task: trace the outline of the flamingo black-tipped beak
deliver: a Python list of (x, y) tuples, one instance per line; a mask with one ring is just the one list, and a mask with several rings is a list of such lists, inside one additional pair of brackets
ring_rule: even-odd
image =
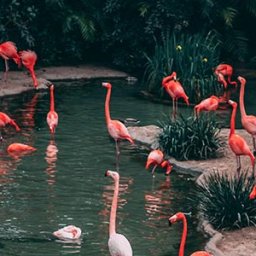
[(169, 220), (168, 219), (169, 225), (170, 226), (172, 226), (172, 222)]
[(104, 176), (107, 177), (108, 175), (108, 171), (106, 171)]

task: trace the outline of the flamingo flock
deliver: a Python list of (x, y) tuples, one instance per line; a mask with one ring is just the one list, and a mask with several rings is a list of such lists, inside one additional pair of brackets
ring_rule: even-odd
[[(115, 141), (116, 171), (107, 170), (105, 176), (110, 177), (114, 183), (114, 189), (110, 214), (108, 248), (111, 256), (133, 256), (133, 251), (130, 242), (125, 236), (116, 232), (116, 223), (119, 192), (119, 183), (120, 175), (119, 171), (120, 159), (120, 141), (127, 141), (131, 144), (134, 144), (134, 140), (130, 134), (125, 124), (118, 120), (111, 118), (110, 111), (110, 102), (112, 86), (109, 82), (103, 82), (102, 85), (107, 91), (105, 99), (105, 118), (108, 135)], [(7, 81), (7, 74), (9, 69), (8, 60), (13, 60), (20, 68), (22, 64), (30, 73), (33, 83), (34, 88), (38, 89), (38, 81), (34, 69), (37, 60), (37, 56), (35, 52), (30, 50), (24, 51), (17, 51), (16, 45), (10, 41), (0, 44), (0, 56), (4, 59), (5, 63), (4, 81)], [(237, 173), (241, 171), (240, 156), (249, 156), (253, 171), (255, 164), (255, 157), (249, 146), (244, 139), (235, 132), (235, 124), (237, 108), (237, 103), (232, 100), (227, 99), (228, 104), (232, 107), (232, 112), (230, 120), (230, 133), (228, 141), (230, 148), (236, 156), (237, 164)], [(162, 79), (162, 86), (166, 92), (172, 99), (172, 118), (176, 120), (178, 109), (178, 99), (182, 98), (187, 105), (189, 105), (189, 99), (181, 83), (177, 79), (177, 75), (175, 71)], [(256, 150), (256, 116), (246, 114), (244, 103), (244, 94), (246, 82), (245, 78), (240, 76), (237, 78), (240, 83), (240, 94), (239, 103), (241, 114), (241, 121), (244, 128), (252, 137), (254, 153)], [(54, 145), (54, 155), (58, 151), (55, 145), (54, 138), (59, 119), (58, 114), (55, 109), (54, 89), (54, 85), (50, 83), (49, 87), (50, 103), (49, 111), (46, 117), (46, 121), (49, 127), (51, 140), (46, 152), (51, 154)], [(148, 155), (146, 162), (145, 168), (148, 169), (153, 166), (151, 172), (153, 176), (157, 167), (166, 168), (165, 174), (169, 175), (173, 168), (172, 164), (166, 158), (161, 149), (154, 149)], [(226, 91), (229, 84), (236, 87), (238, 85), (236, 81), (231, 81), (233, 73), (233, 67), (227, 64), (219, 64), (214, 71), (218, 82), (222, 84)], [(82, 230), (74, 225), (68, 225), (52, 233), (52, 235), (61, 240), (69, 240), (74, 241), (79, 240), (82, 234)], [(208, 98), (203, 100), (194, 107), (195, 118), (199, 118), (199, 114), (203, 111), (215, 111), (219, 108), (219, 104), (223, 100), (219, 97), (213, 95)], [(11, 144), (7, 147), (7, 151), (10, 156), (22, 156), (33, 153), (37, 150), (35, 147), (17, 142)], [(169, 218), (169, 223), (172, 224), (179, 221), (183, 222), (183, 231), (178, 256), (184, 256), (185, 245), (187, 234), (187, 221), (184, 213), (179, 212)], [(8, 125), (12, 126), (18, 133), (21, 129), (17, 123), (10, 117), (6, 113), (0, 112), (0, 128), (2, 129)], [(190, 256), (213, 256), (211, 253), (204, 251), (197, 251)], [(248, 197), (253, 201), (256, 197), (256, 184)], [(1, 133), (0, 139), (3, 140)]]

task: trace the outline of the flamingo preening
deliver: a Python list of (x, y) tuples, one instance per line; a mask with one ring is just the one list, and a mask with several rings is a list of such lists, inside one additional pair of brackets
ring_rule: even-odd
[(213, 95), (212, 96), (208, 98), (203, 100), (198, 104), (194, 107), (194, 110), (197, 117), (198, 117), (200, 112), (203, 111), (214, 111), (218, 109), (220, 100), (219, 99), (217, 96)]
[[(178, 256), (184, 256), (184, 252), (186, 240), (187, 234), (187, 221), (184, 213), (180, 212), (177, 213), (169, 218), (169, 223), (170, 225), (178, 221), (182, 221), (183, 223), (183, 231), (180, 245), (179, 252)], [(193, 253), (189, 256), (213, 256), (212, 254), (205, 251), (197, 251)]]
[(14, 42), (8, 41), (1, 44), (0, 45), (0, 56), (4, 59), (5, 63), (5, 68), (4, 79), (6, 82), (7, 78), (7, 74), (9, 70), (8, 61), (9, 59), (13, 59), (14, 61), (18, 66), (19, 67), (21, 66), (21, 62), (19, 54), (18, 54), (16, 46)]
[(241, 82), (240, 89), (239, 103), (241, 115), (241, 122), (244, 129), (250, 134), (251, 134), (253, 142), (254, 154), (256, 153), (256, 140), (255, 142), (256, 136), (256, 116), (251, 115), (247, 115), (245, 110), (244, 101), (244, 95), (245, 89), (246, 79), (240, 76), (239, 75), (238, 80)]
[(119, 191), (119, 181), (120, 177), (118, 173), (113, 171), (108, 170), (107, 172), (106, 170), (105, 176), (107, 176), (111, 177), (114, 181), (114, 193), (112, 201), (111, 211), (110, 213), (109, 234), (109, 238), (108, 243), (109, 251), (111, 256), (132, 256), (133, 254), (131, 246), (129, 242), (125, 236), (121, 234), (116, 233), (116, 218), (117, 206)]
[(35, 74), (34, 67), (37, 60), (37, 55), (34, 51), (28, 50), (27, 51), (23, 50), (25, 51), (20, 51), (19, 54), (23, 65), (27, 68), (31, 75), (33, 82), (34, 87), (37, 88), (38, 86), (38, 82)]
[(69, 225), (65, 227), (58, 230), (54, 232), (53, 233), (54, 236), (61, 240), (76, 240), (80, 238), (81, 234), (82, 233), (80, 228), (73, 225)]
[(105, 115), (108, 133), (115, 140), (116, 150), (116, 169), (118, 172), (119, 168), (119, 157), (120, 153), (119, 146), (119, 141), (122, 140), (128, 140), (131, 144), (135, 144), (128, 131), (128, 130), (124, 124), (118, 120), (112, 120), (110, 114), (110, 101), (112, 85), (110, 83), (104, 82), (103, 81), (102, 86), (107, 88), (107, 92), (105, 102)]
[(54, 94), (54, 86), (52, 83), (50, 86), (49, 84), (50, 94), (50, 110), (47, 115), (47, 123), (49, 127), (51, 135), (55, 133), (55, 130), (58, 124), (58, 115), (56, 111), (55, 111)]
[(156, 166), (161, 166), (162, 168), (166, 167), (166, 175), (169, 175), (171, 171), (173, 166), (170, 164), (168, 160), (164, 160), (164, 155), (162, 151), (158, 149), (154, 150), (152, 150), (149, 154), (147, 158), (147, 160), (145, 168), (148, 170), (151, 165), (155, 165), (154, 166), (152, 170), (152, 174), (153, 176), (155, 169), (158, 167)]
[(172, 99), (173, 103), (173, 117), (175, 120), (177, 113), (177, 108), (178, 108), (177, 104), (178, 104), (177, 102), (179, 98), (183, 98), (187, 105), (189, 105), (189, 102), (188, 97), (185, 92), (182, 86), (179, 81), (176, 80), (176, 72), (172, 72), (172, 74), (171, 75), (164, 78), (163, 78), (162, 82), (162, 86), (164, 87), (166, 91)]
[[(233, 67), (231, 65), (227, 64), (220, 64), (215, 68), (214, 73), (215, 73), (217, 77), (219, 82), (223, 83), (223, 84), (226, 89), (227, 87), (227, 83), (236, 86), (237, 86), (237, 82), (235, 81), (231, 81), (231, 79), (233, 72)], [(227, 82), (226, 81), (224, 82), (222, 79), (225, 77), (227, 77)], [(222, 76), (219, 77), (220, 73)], [(224, 84), (225, 83), (225, 86)]]
[[(12, 119), (6, 114), (2, 112), (0, 112), (0, 128), (2, 128), (9, 124), (9, 125), (13, 126), (16, 130), (17, 132), (21, 130), (20, 129), (19, 127), (13, 119)], [(3, 139), (0, 131), (0, 140), (2, 140)]]
[(246, 155), (250, 157), (253, 170), (254, 172), (254, 168), (255, 158), (248, 145), (244, 138), (239, 135), (235, 133), (235, 120), (237, 108), (237, 103), (231, 100), (228, 101), (228, 102), (232, 107), (232, 113), (230, 123), (229, 145), (234, 154), (236, 155), (237, 165), (237, 171), (240, 172), (241, 166), (240, 156), (242, 155)]

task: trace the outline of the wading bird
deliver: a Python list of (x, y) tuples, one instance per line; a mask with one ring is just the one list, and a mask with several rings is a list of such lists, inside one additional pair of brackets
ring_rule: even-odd
[(203, 100), (198, 104), (194, 107), (194, 110), (197, 117), (198, 117), (200, 112), (203, 111), (214, 111), (218, 109), (219, 105), (219, 101), (220, 101), (218, 97), (213, 95), (212, 96), (208, 98)]
[[(184, 256), (184, 252), (186, 240), (187, 234), (187, 221), (184, 213), (180, 212), (177, 213), (169, 218), (169, 223), (170, 225), (178, 221), (182, 221), (183, 223), (183, 231), (180, 245), (179, 252), (178, 256)], [(213, 256), (212, 254), (205, 251), (198, 251), (193, 253), (189, 256)]]
[[(223, 76), (223, 77), (221, 75), (220, 79), (221, 79), (224, 77), (227, 77), (227, 82), (232, 85), (237, 86), (237, 82), (235, 81), (231, 81), (231, 79), (233, 72), (233, 67), (231, 65), (225, 64), (219, 64), (215, 69), (214, 73), (215, 73), (219, 80), (219, 74), (222, 74)], [(223, 83), (224, 81), (217, 80)], [(225, 88), (225, 86), (224, 84), (225, 89), (227, 87), (227, 83)]]
[(172, 99), (173, 103), (173, 118), (176, 119), (178, 105), (177, 104), (179, 98), (183, 98), (187, 105), (189, 105), (189, 102), (188, 97), (185, 92), (182, 86), (179, 81), (176, 80), (176, 72), (173, 72), (171, 75), (164, 78), (163, 78), (162, 82), (162, 86), (164, 87), (166, 91)]
[(158, 149), (157, 149), (150, 152), (147, 158), (147, 160), (145, 168), (148, 169), (151, 165), (155, 165), (154, 166), (152, 170), (152, 174), (153, 176), (155, 169), (158, 167), (156, 166), (161, 166), (162, 168), (166, 167), (166, 175), (169, 175), (172, 169), (172, 165), (170, 164), (168, 160), (164, 160), (164, 155), (162, 151)]
[(131, 246), (129, 242), (125, 236), (121, 234), (116, 233), (116, 218), (117, 206), (119, 191), (119, 181), (120, 177), (118, 173), (113, 171), (108, 170), (107, 172), (106, 170), (105, 176), (107, 176), (111, 177), (114, 181), (114, 193), (112, 201), (111, 211), (110, 213), (109, 234), (109, 238), (108, 243), (109, 251), (111, 256), (132, 256), (133, 254)]
[(16, 157), (26, 155), (31, 153), (37, 150), (33, 147), (26, 144), (20, 143), (13, 143), (8, 146), (7, 151), (11, 156)]
[(47, 123), (49, 127), (51, 134), (54, 134), (55, 132), (55, 130), (58, 124), (58, 115), (56, 111), (55, 110), (54, 92), (54, 86), (52, 83), (50, 86), (49, 84), (50, 94), (50, 110), (47, 115)]
[(119, 168), (119, 157), (120, 153), (119, 146), (119, 141), (122, 140), (128, 140), (131, 144), (135, 144), (128, 131), (128, 130), (124, 124), (118, 120), (112, 120), (110, 114), (110, 101), (112, 85), (110, 83), (104, 82), (103, 81), (102, 86), (107, 88), (107, 92), (105, 102), (105, 115), (108, 133), (115, 140), (116, 150), (116, 169), (118, 172)]
[(5, 82), (7, 79), (7, 74), (9, 70), (8, 61), (9, 59), (13, 59), (16, 64), (20, 67), (21, 63), (20, 57), (17, 51), (17, 49), (15, 43), (10, 41), (8, 41), (1, 44), (0, 45), (0, 56), (4, 59), (5, 63), (5, 67), (4, 80)]
[(80, 238), (82, 231), (81, 233), (81, 229), (73, 225), (69, 225), (65, 227), (58, 230), (54, 232), (53, 231), (53, 235), (61, 240), (76, 240)]
[(241, 84), (240, 89), (239, 103), (241, 115), (241, 122), (244, 129), (250, 134), (251, 134), (253, 142), (254, 154), (256, 153), (256, 140), (255, 142), (256, 136), (256, 116), (251, 115), (247, 115), (245, 110), (244, 101), (244, 95), (245, 89), (246, 79), (240, 76), (238, 78)]
[(23, 65), (27, 68), (31, 75), (33, 82), (34, 87), (37, 88), (38, 86), (38, 82), (35, 74), (34, 67), (37, 60), (37, 56), (35, 52), (30, 50), (25, 51), (24, 49), (24, 51), (20, 51), (19, 54)]
[[(9, 124), (10, 125), (14, 127), (15, 128), (17, 132), (21, 130), (20, 129), (19, 127), (13, 119), (12, 119), (6, 114), (2, 112), (0, 112), (0, 128), (4, 128), (5, 126)], [(0, 134), (0, 140), (2, 140), (3, 139), (1, 133)]]
[(247, 143), (244, 139), (244, 138), (239, 135), (235, 133), (235, 120), (237, 108), (237, 103), (231, 100), (228, 101), (228, 102), (232, 107), (232, 113), (230, 123), (229, 145), (234, 154), (236, 155), (237, 165), (237, 170), (239, 174), (241, 167), (241, 163), (240, 156), (242, 155), (246, 155), (250, 157), (253, 170), (254, 172), (254, 168), (255, 158), (250, 149)]

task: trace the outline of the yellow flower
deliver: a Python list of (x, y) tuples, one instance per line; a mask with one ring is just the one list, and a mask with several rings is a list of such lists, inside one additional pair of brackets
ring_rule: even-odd
[(202, 62), (206, 62), (204, 63), (208, 62), (208, 60), (206, 57), (202, 59)]
[(182, 49), (181, 45), (177, 45), (176, 48), (177, 51), (181, 51)]

